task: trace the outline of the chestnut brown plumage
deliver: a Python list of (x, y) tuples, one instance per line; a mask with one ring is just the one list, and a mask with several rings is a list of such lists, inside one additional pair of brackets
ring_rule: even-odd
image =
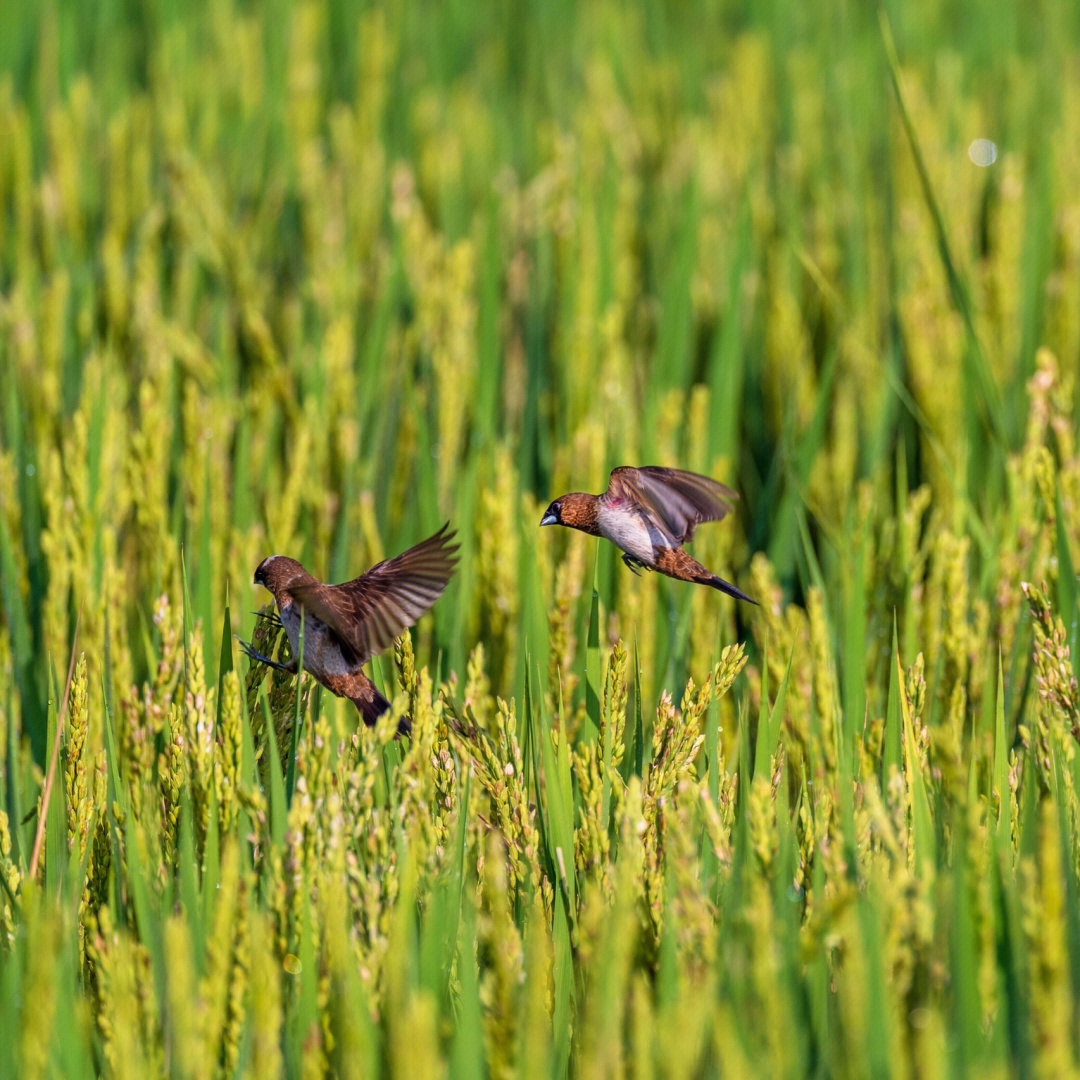
[[(254, 583), (264, 585), (273, 595), (294, 655), (298, 654), (301, 619), (304, 633), (303, 668), (334, 693), (352, 700), (369, 726), (390, 704), (361, 669), (369, 659), (389, 646), (395, 638), (419, 619), (442, 593), (454, 571), (457, 549), (447, 524), (431, 537), (394, 558), (382, 562), (351, 581), (336, 585), (322, 584), (295, 559), (277, 555), (264, 559), (255, 570)], [(292, 667), (276, 664), (245, 645), (245, 651), (254, 659), (296, 672), (295, 659)], [(403, 719), (400, 731), (408, 732), (408, 723)]]
[(634, 573), (641, 568), (658, 571), (676, 579), (707, 584), (740, 600), (757, 603), (735, 586), (703, 567), (681, 546), (691, 540), (698, 523), (720, 520), (730, 512), (737, 495), (730, 488), (705, 476), (681, 470), (653, 466), (623, 467), (612, 470), (607, 490), (599, 496), (577, 492), (561, 496), (550, 504), (539, 524), (560, 524), (612, 540), (624, 553), (622, 559)]

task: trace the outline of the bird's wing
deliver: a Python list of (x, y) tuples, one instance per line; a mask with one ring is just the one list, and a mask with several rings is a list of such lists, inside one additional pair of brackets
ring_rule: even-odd
[(291, 590), (294, 598), (309, 613), (330, 627), (341, 641), (352, 662), (362, 663), (391, 644), (395, 638), (419, 619), (443, 592), (454, 570), (458, 546), (451, 543), (456, 533), (448, 532), (448, 522), (438, 533), (394, 558), (381, 562), (356, 579), (339, 585), (307, 584)]
[(663, 467), (646, 466), (642, 467), (620, 467), (612, 471), (609, 482), (608, 494), (627, 497), (641, 502), (680, 545), (692, 539), (695, 526), (704, 521), (719, 521), (732, 510), (731, 502), (738, 497), (736, 493), (721, 483), (699, 474)]

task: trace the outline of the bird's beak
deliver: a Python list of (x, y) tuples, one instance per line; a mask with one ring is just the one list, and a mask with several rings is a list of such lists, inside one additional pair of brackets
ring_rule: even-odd
[(545, 526), (555, 524), (557, 523), (557, 518), (555, 514), (549, 510), (544, 515), (540, 522), (540, 526)]

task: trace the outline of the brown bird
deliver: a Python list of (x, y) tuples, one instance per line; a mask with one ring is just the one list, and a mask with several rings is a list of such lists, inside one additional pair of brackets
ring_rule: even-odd
[[(240, 643), (250, 658), (296, 674), (301, 622), (303, 617), (303, 668), (334, 694), (351, 699), (369, 727), (390, 705), (361, 668), (371, 657), (384, 650), (407, 628), (413, 625), (441, 595), (454, 571), (457, 548), (447, 524), (433, 536), (396, 557), (380, 563), (353, 580), (337, 585), (322, 584), (294, 559), (276, 554), (263, 560), (255, 570), (254, 583), (264, 585), (274, 596), (294, 657), (290, 665), (280, 664), (258, 653), (248, 643)], [(403, 720), (398, 731), (408, 733), (410, 724)]]
[(738, 599), (758, 603), (735, 586), (706, 569), (681, 546), (691, 540), (696, 525), (704, 521), (719, 521), (731, 511), (736, 493), (719, 482), (691, 472), (654, 466), (615, 468), (610, 475), (608, 488), (603, 494), (569, 493), (551, 502), (539, 525), (560, 524), (612, 540), (623, 552), (622, 559), (635, 574), (640, 569), (656, 570), (675, 579), (707, 584)]

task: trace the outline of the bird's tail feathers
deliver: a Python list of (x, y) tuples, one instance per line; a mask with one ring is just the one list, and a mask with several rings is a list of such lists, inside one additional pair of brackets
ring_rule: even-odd
[(758, 602), (751, 597), (740, 590), (734, 585), (716, 575), (713, 575), (707, 579), (705, 583), (737, 599), (745, 601), (758, 606)]
[[(372, 685), (369, 696), (359, 696), (351, 699), (359, 710), (366, 726), (372, 727), (383, 713), (390, 709), (390, 702)], [(407, 736), (411, 735), (411, 721), (406, 715), (399, 720), (397, 734)]]

